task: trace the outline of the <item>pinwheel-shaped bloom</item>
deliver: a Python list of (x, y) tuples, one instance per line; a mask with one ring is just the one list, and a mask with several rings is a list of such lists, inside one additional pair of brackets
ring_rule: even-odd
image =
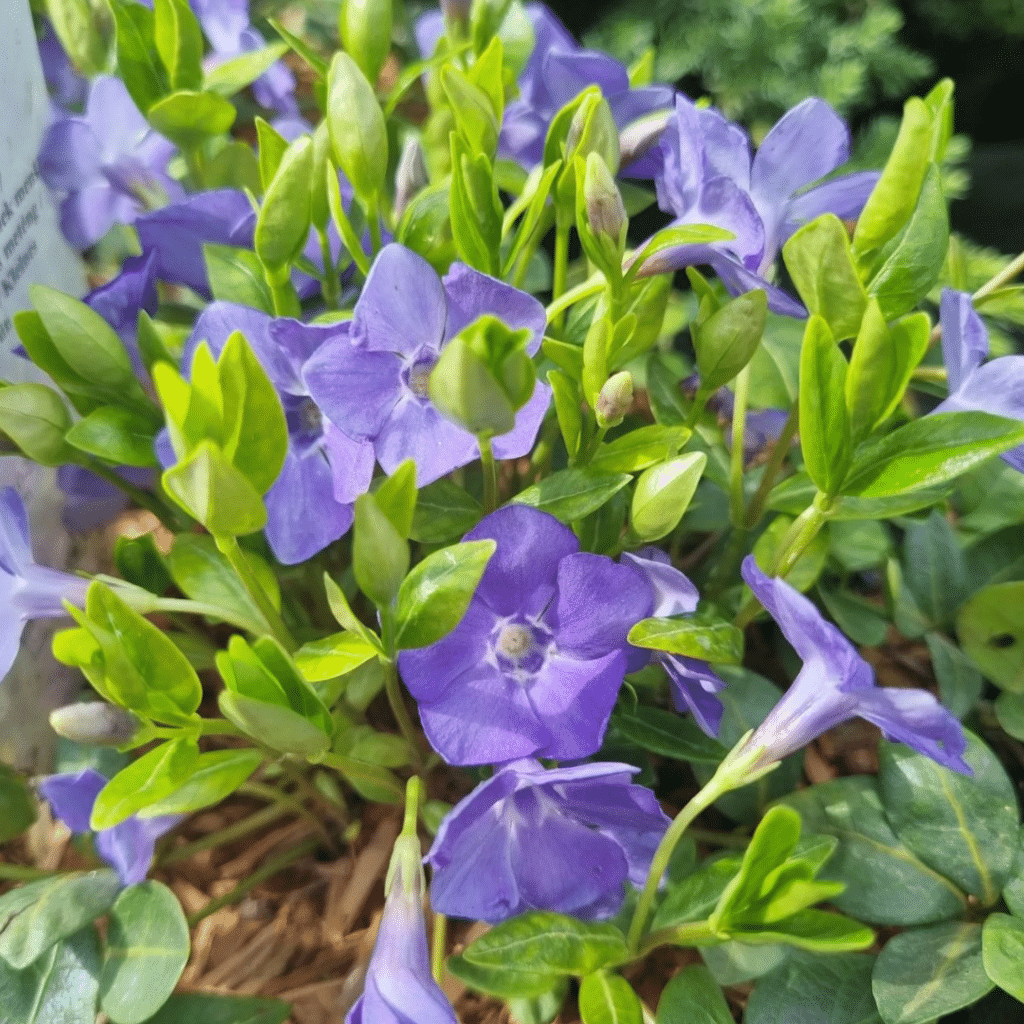
[(854, 173), (811, 187), (849, 159), (850, 132), (832, 108), (821, 99), (809, 98), (787, 112), (769, 132), (753, 157), (746, 132), (713, 109), (699, 109), (685, 96), (676, 95), (675, 111), (660, 140), (664, 166), (656, 181), (659, 206), (676, 217), (676, 224), (709, 223), (733, 232), (734, 239), (705, 245), (685, 245), (662, 251), (643, 264), (642, 276), (702, 263), (710, 264), (733, 295), (760, 288), (766, 289), (771, 309), (785, 315), (806, 316), (802, 305), (766, 279), (785, 240), (803, 224), (829, 211), (846, 220), (857, 217), (879, 176), (873, 172)]
[(346, 1024), (458, 1024), (452, 1007), (432, 977), (426, 937), (423, 904), (424, 884), (419, 842), (414, 836), (402, 836), (397, 840), (386, 887), (387, 893), (376, 943), (367, 970), (364, 991), (346, 1017)]
[[(156, 841), (183, 819), (184, 815), (170, 815), (142, 818), (133, 815), (115, 826), (95, 833), (95, 851), (117, 874), (123, 886), (133, 885), (144, 880), (152, 863)], [(90, 832), (90, 818), (95, 800), (109, 780), (90, 767), (79, 772), (52, 775), (40, 781), (39, 788), (57, 818), (64, 822), (74, 834)]]
[(463, 619), (447, 637), (425, 648), (403, 651), (398, 658), (402, 676), (419, 706), (421, 722), (432, 745), (451, 764), (479, 764), (503, 762), (526, 756), (565, 759), (585, 758), (598, 750), (627, 667), (627, 634), (632, 625), (649, 614), (653, 605), (652, 589), (640, 572), (602, 556), (581, 552), (575, 534), (549, 514), (523, 505), (507, 505), (484, 519), (464, 540), (494, 539), (498, 544)]
[[(302, 381), (302, 366), (331, 335), (330, 329), (309, 327), (295, 320), (273, 318), (249, 307), (225, 302), (213, 302), (199, 317), (183, 352), (182, 371), (188, 373), (196, 349), (203, 341), (217, 357), (234, 331), (241, 331), (276, 389), (283, 405), (289, 434), (288, 448), (281, 474), (265, 496), (268, 519), (264, 533), (277, 559), (284, 564), (302, 563), (344, 534), (352, 524), (354, 500), (368, 489), (373, 469), (373, 448), (367, 443), (351, 439), (323, 415)], [(158, 443), (158, 453), (166, 466), (175, 460), (165, 433)]]
[(84, 605), (88, 581), (63, 572), (35, 564), (32, 556), (26, 511), (22, 500), (13, 488), (0, 489), (0, 680), (15, 661), (24, 624), (31, 619), (61, 617), (66, 615), (64, 600), (79, 606)]
[(860, 717), (876, 725), (888, 739), (902, 742), (947, 768), (967, 774), (973, 774), (962, 758), (967, 743), (959, 721), (929, 693), (921, 689), (877, 688), (872, 669), (837, 627), (825, 620), (813, 603), (784, 581), (764, 575), (751, 555), (742, 564), (742, 576), (805, 664), (788, 690), (746, 743), (744, 749), (760, 753), (758, 764), (769, 765), (800, 749), (827, 730), (850, 718)]
[[(330, 337), (305, 364), (303, 375), (310, 394), (327, 417), (353, 438), (371, 441), (378, 463), (391, 475), (404, 460), (414, 458), (420, 487), (479, 457), (477, 438), (442, 416), (428, 397), (429, 377), (447, 341), (485, 314), (493, 315), (514, 330), (526, 328), (532, 333), (526, 348), (531, 356), (539, 349), (546, 323), (545, 310), (534, 297), (456, 262), (442, 281), (426, 260), (399, 244), (385, 246), (372, 266), (351, 321), (328, 328)], [(517, 412), (515, 428), (492, 441), (497, 459), (519, 458), (531, 450), (551, 396), (548, 386), (538, 381), (531, 399)]]
[(132, 223), (144, 210), (155, 208), (182, 195), (181, 187), (166, 175), (166, 166), (174, 150), (173, 144), (153, 130), (133, 102), (121, 79), (104, 75), (93, 79), (83, 116), (67, 116), (51, 125), (42, 139), (38, 167), (45, 182), (61, 197), (60, 210), (62, 230), (72, 245), (83, 250), (98, 241), (116, 223)]
[[(711, 737), (717, 736), (724, 707), (716, 694), (727, 686), (705, 661), (665, 652), (631, 648), (628, 671), (637, 671), (652, 660), (662, 667), (669, 679), (674, 706), (681, 713), (689, 712), (702, 730)], [(655, 547), (647, 547), (634, 553), (624, 553), (620, 560), (641, 573), (653, 590), (654, 604), (651, 616), (668, 617), (693, 614), (700, 598), (697, 589), (685, 575), (673, 566), (667, 553)]]
[(435, 911), (452, 916), (497, 923), (530, 910), (550, 910), (588, 919), (610, 916), (619, 909), (627, 880), (642, 887), (655, 851), (670, 822), (651, 791), (630, 781), (638, 769), (621, 763), (591, 763), (546, 771), (536, 760), (522, 759), (505, 766), (458, 803), (447, 815), (426, 858), (432, 869), (431, 902)]
[[(191, 0), (191, 4), (214, 51), (203, 61), (208, 71), (232, 58), (263, 48), (267, 44), (260, 33), (250, 25), (248, 0)], [(295, 97), (295, 77), (283, 62), (277, 61), (252, 84), (253, 96), (262, 107), (287, 117), (298, 115), (298, 107)]]
[[(671, 108), (673, 92), (668, 86), (631, 87), (626, 67), (607, 54), (581, 48), (555, 15), (544, 4), (532, 3), (525, 8), (534, 31), (535, 43), (531, 56), (518, 81), (519, 96), (506, 106), (499, 139), (499, 154), (530, 168), (542, 160), (547, 131), (557, 112), (588, 86), (598, 85), (607, 101), (620, 132), (651, 114)], [(416, 37), (423, 56), (430, 56), (444, 31), (443, 15), (439, 11), (426, 14), (416, 24)], [(622, 167), (622, 172), (630, 177), (651, 178), (658, 172), (661, 160), (652, 137), (650, 148)]]
[[(940, 312), (943, 356), (946, 365), (949, 397), (934, 409), (933, 413), (980, 411), (1003, 417), (1024, 421), (1024, 356), (1014, 355), (1000, 357), (982, 365), (989, 351), (989, 339), (984, 323), (974, 308), (969, 294), (946, 288), (942, 293)], [(1024, 446), (1020, 446), (1002, 454), (1002, 459), (1015, 469), (1024, 473)]]

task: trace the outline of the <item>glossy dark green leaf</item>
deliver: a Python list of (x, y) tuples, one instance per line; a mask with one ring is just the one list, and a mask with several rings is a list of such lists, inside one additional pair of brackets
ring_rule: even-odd
[(647, 649), (659, 650), (715, 663), (734, 664), (743, 660), (743, 633), (730, 623), (721, 620), (709, 619), (700, 615), (687, 618), (650, 618), (642, 620), (632, 627), (627, 637), (631, 645)]
[(879, 753), (879, 787), (887, 814), (901, 840), (916, 853), (919, 858), (989, 906), (996, 901), (1013, 865), (1020, 817), (1014, 787), (995, 755), (974, 734), (967, 733), (969, 745), (964, 758), (974, 771), (973, 778), (952, 771), (902, 745), (882, 742)]
[(974, 707), (981, 695), (984, 685), (983, 678), (967, 656), (942, 633), (930, 632), (924, 636), (932, 661), (932, 669), (937, 681), (941, 702), (958, 718), (963, 719)]
[(0, 1024), (95, 1024), (100, 962), (99, 938), (95, 929), (89, 925), (53, 945), (29, 967), (16, 971), (0, 960)]
[(584, 517), (597, 510), (615, 494), (630, 483), (632, 477), (626, 473), (598, 473), (580, 469), (567, 469), (555, 473), (540, 482), (525, 489), (514, 498), (514, 502), (529, 505), (549, 513), (567, 524)]
[(1024, 829), (1022, 829), (1011, 875), (1003, 890), (1003, 897), (1010, 911), (1019, 918), (1024, 919)]
[(13, 968), (20, 970), (30, 965), (55, 943), (77, 932), (108, 911), (121, 889), (121, 882), (112, 870), (102, 870), (62, 874), (23, 885), (0, 896), (0, 956)]
[(974, 1003), (994, 987), (984, 970), (982, 955), (982, 927), (971, 922), (949, 922), (905, 932), (891, 939), (878, 956), (872, 973), (872, 989), (880, 1016), (886, 1024), (925, 1024)]
[(667, 757), (688, 762), (699, 761), (715, 765), (725, 757), (726, 749), (715, 740), (708, 737), (697, 727), (692, 718), (656, 708), (641, 705), (633, 710), (622, 708), (615, 712), (613, 723), (622, 734), (643, 749)]
[(685, 968), (671, 979), (662, 992), (658, 1005), (657, 1024), (732, 1024), (733, 1017), (719, 984), (705, 965), (696, 964)]
[(989, 978), (1020, 1001), (1024, 1003), (1024, 920), (1007, 914), (996, 913), (988, 916), (984, 923), (982, 934), (982, 953), (984, 968)]
[(429, 544), (445, 543), (462, 536), (476, 525), (483, 513), (480, 504), (462, 488), (447, 479), (441, 479), (419, 490), (410, 533), (410, 539)]
[(643, 1016), (639, 998), (627, 980), (620, 975), (599, 971), (586, 976), (581, 983), (578, 996), (578, 1007), (583, 1024), (642, 1024)]
[(141, 1024), (149, 1019), (165, 1002), (172, 992), (188, 960), (190, 949), (189, 929), (177, 897), (159, 881), (149, 880), (126, 888), (115, 903), (110, 915), (104, 960), (100, 980), (100, 1006), (114, 1024)]
[(968, 593), (967, 569), (960, 542), (945, 516), (934, 509), (926, 520), (910, 524), (906, 529), (903, 565), (905, 581), (912, 591), (918, 606), (935, 624), (950, 622)]
[(1011, 581), (987, 586), (973, 595), (961, 608), (957, 617), (956, 629), (965, 653), (982, 673), (1003, 689), (1016, 694), (1024, 694), (1024, 581)]
[(874, 779), (867, 776), (853, 776), (815, 785), (786, 796), (785, 802), (799, 812), (807, 831), (836, 836), (840, 846), (818, 877), (846, 883), (846, 889), (830, 901), (837, 909), (872, 924), (905, 926), (940, 921), (964, 912), (968, 899), (957, 886), (917, 857), (897, 836), (885, 815)]

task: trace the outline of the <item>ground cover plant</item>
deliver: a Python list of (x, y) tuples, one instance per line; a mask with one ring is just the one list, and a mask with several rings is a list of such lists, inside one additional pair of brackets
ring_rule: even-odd
[[(544, 5), (485, 0), (408, 14), (389, 0), (347, 0), (338, 11), (252, 23), (243, 3), (110, 0), (109, 9), (52, 0), (42, 32), (56, 110), (38, 159), (69, 241), (87, 255), (98, 280), (83, 301), (39, 285), (14, 323), (23, 352), (53, 383), (0, 386), (0, 448), (58, 471), (73, 528), (131, 505), (148, 528), (118, 537), (109, 573), (76, 574), (37, 563), (21, 496), (0, 492), (0, 673), (12, 665), (26, 621), (65, 617), (52, 651), (84, 677), (83, 698), (51, 716), (64, 742), (56, 772), (30, 780), (0, 765), (0, 1021), (135, 1024), (347, 1021), (351, 1024), (772, 1022), (923, 1024), (975, 1006), (982, 1019), (1024, 998), (1024, 867), (1018, 787), (1024, 771), (1024, 359), (1012, 350), (1024, 259), (990, 259), (949, 233), (954, 83), (907, 100), (895, 141), (877, 169), (850, 166), (850, 130), (825, 99), (803, 98), (759, 135), (653, 77), (651, 53), (631, 65), (580, 46)], [(277, 878), (283, 917), (204, 976), (220, 913), (240, 930), (261, 908), (251, 895)], [(308, 953), (288, 916), (330, 940), (272, 991), (262, 987)], [(657, 207), (664, 226), (638, 237), (629, 219)], [(821, 755), (855, 728), (857, 759)], [(238, 881), (203, 892), (193, 883), (219, 871)], [(64, 835), (56, 859), (39, 856), (40, 836)]]

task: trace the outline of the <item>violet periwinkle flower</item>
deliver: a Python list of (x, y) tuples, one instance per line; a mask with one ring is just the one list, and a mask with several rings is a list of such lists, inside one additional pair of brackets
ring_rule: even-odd
[(67, 614), (63, 602), (67, 601), (80, 607), (84, 606), (88, 581), (35, 563), (31, 550), (27, 514), (21, 498), (13, 488), (0, 489), (0, 678), (7, 674), (17, 655), (21, 634), (29, 619), (62, 617)]
[[(201, 314), (183, 351), (182, 368), (187, 375), (197, 346), (204, 341), (217, 357), (233, 332), (241, 331), (276, 389), (284, 408), (289, 433), (288, 448), (281, 474), (265, 496), (268, 519), (264, 532), (275, 557), (284, 564), (302, 563), (344, 534), (353, 522), (353, 501), (369, 488), (373, 467), (373, 450), (370, 444), (350, 438), (324, 416), (302, 381), (302, 367), (332, 333), (328, 329), (309, 327), (291, 319), (276, 319), (251, 308), (227, 302), (214, 302)], [(168, 445), (162, 442), (157, 450), (168, 464), (174, 461)]]
[(43, 31), (38, 40), (39, 53), (45, 81), (52, 100), (59, 108), (58, 113), (62, 114), (68, 108), (84, 105), (88, 88), (88, 81), (76, 71), (49, 19), (43, 19)]
[(431, 744), (449, 763), (463, 765), (507, 762), (526, 755), (563, 760), (587, 757), (598, 750), (627, 667), (629, 628), (650, 614), (654, 601), (652, 589), (641, 572), (603, 556), (582, 552), (575, 534), (551, 515), (528, 506), (512, 504), (493, 512), (465, 536), (465, 541), (494, 539), (498, 544), (463, 619), (444, 639), (428, 647), (400, 652), (398, 665), (405, 683), (418, 704), (421, 722)]
[[(527, 329), (532, 333), (526, 348), (531, 356), (539, 349), (547, 320), (543, 306), (534, 297), (457, 262), (442, 280), (425, 259), (397, 243), (383, 248), (371, 268), (351, 321), (327, 328), (329, 339), (312, 355), (302, 373), (309, 392), (323, 413), (353, 438), (371, 441), (378, 463), (391, 475), (404, 460), (414, 458), (420, 487), (479, 457), (478, 439), (441, 415), (428, 397), (429, 376), (447, 341), (485, 314), (494, 315), (512, 329)], [(494, 456), (499, 459), (519, 458), (531, 451), (551, 396), (549, 387), (537, 381), (532, 397), (518, 412), (514, 429), (493, 439)]]
[(424, 881), (419, 842), (414, 836), (403, 835), (397, 840), (386, 886), (387, 893), (375, 947), (369, 963), (363, 992), (346, 1017), (345, 1024), (459, 1024), (451, 1005), (432, 977), (426, 936), (423, 906)]
[[(974, 308), (970, 294), (946, 288), (942, 293), (940, 309), (943, 357), (946, 366), (949, 396), (933, 410), (933, 414), (964, 411), (980, 411), (1024, 422), (1024, 355), (1010, 355), (997, 358), (982, 364), (989, 351), (988, 333), (983, 321)], [(1001, 458), (1016, 470), (1024, 472), (1024, 446), (1020, 446), (1002, 454)]]
[(733, 232), (734, 239), (705, 245), (684, 245), (659, 252), (642, 266), (642, 277), (697, 264), (710, 264), (733, 296), (762, 287), (768, 294), (770, 308), (784, 315), (803, 317), (807, 312), (800, 303), (766, 279), (786, 239), (803, 224), (829, 211), (846, 220), (858, 216), (879, 176), (874, 172), (858, 172), (813, 185), (849, 160), (849, 129), (825, 101), (811, 97), (789, 110), (769, 132), (751, 160), (750, 142), (745, 132), (713, 108), (699, 109), (685, 96), (676, 95), (675, 111), (660, 140), (664, 166), (656, 181), (659, 207), (676, 217), (676, 224), (709, 223)]
[(121, 79), (103, 74), (92, 81), (84, 114), (68, 116), (51, 124), (43, 138), (39, 155), (39, 175), (59, 195), (61, 227), (68, 241), (79, 250), (90, 247), (117, 223), (130, 224), (143, 212), (183, 196), (182, 187), (165, 173), (175, 146), (153, 130), (136, 107)]
[(742, 576), (804, 663), (792, 685), (744, 745), (744, 750), (759, 754), (758, 765), (767, 766), (806, 746), (823, 732), (851, 718), (860, 717), (876, 725), (888, 739), (901, 742), (946, 767), (964, 774), (973, 774), (962, 758), (967, 743), (960, 723), (932, 694), (920, 689), (877, 688), (873, 670), (836, 626), (826, 621), (813, 603), (784, 581), (764, 575), (751, 555), (742, 564)]
[[(748, 408), (745, 419), (744, 442), (744, 458), (749, 460), (777, 441), (782, 434), (789, 415), (784, 409), (772, 408), (753, 410)], [(728, 423), (733, 417), (735, 402), (734, 393), (726, 386), (722, 386), (709, 396), (706, 407)], [(695, 396), (700, 384), (700, 374), (695, 372), (680, 383), (681, 390), (690, 398)], [(732, 429), (723, 429), (723, 443), (731, 451)]]
[[(705, 661), (675, 654), (632, 648), (628, 667), (629, 671), (637, 671), (652, 660), (662, 667), (669, 679), (674, 707), (681, 713), (690, 712), (699, 726), (708, 736), (717, 737), (724, 708), (716, 695), (727, 686)], [(668, 617), (691, 614), (696, 611), (699, 599), (697, 588), (684, 574), (673, 566), (667, 553), (655, 547), (647, 547), (633, 553), (623, 553), (620, 560), (642, 574), (653, 591), (654, 598), (651, 616)]]
[(622, 903), (625, 881), (642, 887), (655, 851), (670, 822), (651, 791), (630, 781), (638, 768), (620, 763), (592, 763), (546, 770), (534, 759), (520, 759), (503, 767), (458, 803), (443, 820), (426, 860), (432, 868), (431, 903), (435, 911), (451, 916), (496, 923), (530, 910), (549, 910), (569, 914), (584, 920), (611, 916)]
[[(71, 532), (87, 532), (110, 522), (128, 507), (129, 499), (123, 490), (81, 466), (70, 464), (57, 467), (56, 484), (65, 496), (65, 503), (61, 513), (64, 526)], [(113, 470), (129, 483), (140, 488), (152, 488), (154, 480), (154, 470), (142, 467), (120, 466)]]
[[(528, 169), (542, 160), (547, 132), (555, 115), (589, 85), (599, 85), (620, 132), (653, 113), (671, 109), (673, 90), (667, 86), (631, 87), (626, 67), (607, 54), (581, 48), (557, 17), (544, 4), (532, 3), (524, 7), (534, 30), (535, 43), (530, 59), (518, 80), (519, 96), (506, 105), (499, 140), (499, 155), (516, 161)], [(443, 14), (438, 11), (425, 14), (416, 24), (415, 33), (420, 52), (427, 58), (431, 55), (444, 31)], [(660, 166), (660, 155), (651, 137), (649, 147), (637, 153), (636, 159), (621, 168), (621, 173), (635, 178), (653, 178)]]
[[(133, 815), (115, 826), (95, 833), (95, 851), (117, 874), (124, 887), (144, 881), (152, 863), (156, 841), (183, 819), (184, 815), (169, 815), (141, 818)], [(48, 776), (39, 783), (39, 788), (57, 818), (64, 822), (74, 834), (90, 832), (90, 818), (95, 800), (109, 780), (91, 767), (76, 773), (65, 773)]]

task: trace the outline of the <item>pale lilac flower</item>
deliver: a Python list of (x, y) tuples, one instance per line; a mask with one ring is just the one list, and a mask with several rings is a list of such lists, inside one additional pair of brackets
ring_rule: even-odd
[(69, 58), (49, 19), (44, 18), (42, 33), (38, 40), (39, 53), (45, 81), (50, 95), (60, 114), (65, 113), (68, 108), (80, 107), (85, 103), (88, 87), (88, 81), (76, 71)]
[[(997, 358), (982, 364), (989, 351), (989, 339), (984, 323), (974, 308), (970, 295), (947, 288), (942, 291), (940, 313), (943, 355), (946, 366), (949, 396), (933, 410), (933, 414), (966, 411), (980, 411), (1024, 422), (1024, 355), (1011, 355)], [(1024, 445), (1001, 454), (1002, 459), (1016, 470), (1024, 472)]]
[[(133, 815), (117, 825), (94, 833), (96, 852), (117, 874), (124, 887), (144, 881), (152, 863), (156, 841), (183, 819), (184, 815), (170, 815), (142, 818)], [(79, 772), (51, 775), (39, 782), (39, 788), (57, 818), (64, 822), (74, 834), (90, 832), (90, 818), (95, 800), (108, 781), (103, 775), (90, 767)]]
[(444, 639), (428, 647), (400, 652), (399, 669), (419, 707), (421, 723), (433, 747), (451, 764), (499, 763), (530, 755), (563, 760), (586, 757), (598, 751), (627, 667), (629, 628), (650, 614), (653, 604), (652, 588), (638, 571), (603, 556), (581, 552), (576, 535), (548, 513), (513, 503), (491, 514), (465, 536), (466, 541), (494, 539), (498, 544), (463, 619)]
[[(369, 488), (373, 467), (373, 449), (369, 444), (352, 439), (324, 416), (302, 381), (302, 366), (332, 336), (329, 328), (308, 326), (294, 320), (273, 317), (243, 305), (215, 301), (202, 312), (183, 351), (182, 370), (187, 373), (198, 345), (204, 341), (217, 357), (233, 332), (240, 330), (276, 389), (283, 404), (290, 441), (281, 474), (265, 496), (268, 521), (264, 532), (277, 560), (287, 565), (304, 562), (347, 532), (353, 521), (353, 501)], [(175, 461), (164, 434), (157, 450), (166, 465)]]
[(851, 718), (860, 717), (876, 725), (888, 739), (901, 742), (946, 767), (964, 774), (973, 774), (962, 758), (967, 743), (960, 723), (929, 693), (921, 689), (883, 688), (875, 686), (874, 671), (837, 627), (825, 620), (814, 604), (783, 580), (762, 574), (751, 555), (742, 564), (743, 578), (805, 663), (793, 683), (743, 747), (751, 752), (763, 751), (757, 763), (767, 766), (806, 746), (822, 733)]
[(806, 316), (805, 307), (766, 279), (786, 239), (802, 225), (829, 211), (846, 220), (857, 217), (879, 176), (874, 172), (854, 173), (814, 185), (849, 159), (850, 137), (846, 125), (825, 101), (811, 97), (787, 112), (769, 132), (753, 157), (747, 133), (712, 108), (699, 109), (683, 95), (676, 95), (675, 112), (659, 141), (665, 165), (656, 180), (659, 207), (676, 216), (676, 224), (711, 224), (733, 232), (735, 238), (706, 245), (686, 245), (664, 250), (643, 264), (642, 277), (697, 264), (710, 264), (733, 296), (755, 289), (766, 290), (772, 310), (788, 316)]
[[(81, 466), (70, 464), (57, 468), (56, 483), (65, 496), (65, 503), (61, 515), (65, 527), (71, 532), (86, 532), (110, 522), (128, 507), (129, 499), (123, 490)], [(146, 468), (121, 466), (113, 470), (132, 485), (142, 488), (152, 488), (154, 479), (154, 470)]]
[(642, 887), (654, 853), (670, 822), (651, 791), (629, 781), (639, 769), (620, 763), (591, 763), (545, 771), (537, 761), (525, 758), (506, 765), (457, 804), (444, 819), (425, 861), (432, 867), (431, 902), (435, 911), (451, 916), (496, 923), (533, 909), (556, 911), (587, 920), (614, 915), (623, 901), (625, 882)]
[(67, 601), (80, 607), (84, 606), (89, 581), (35, 563), (32, 556), (26, 510), (20, 497), (13, 488), (0, 489), (0, 679), (6, 674), (15, 660), (24, 626), (29, 619), (62, 617), (67, 614), (63, 602)]
[(155, 316), (159, 302), (157, 287), (156, 258), (154, 253), (150, 252), (138, 257), (129, 257), (124, 262), (120, 273), (113, 279), (90, 292), (83, 301), (106, 320), (114, 329), (124, 344), (132, 361), (133, 368), (141, 380), (147, 377), (137, 342), (137, 329), (139, 313), (144, 311), (151, 316)]
[[(588, 86), (599, 85), (620, 132), (654, 112), (671, 109), (673, 92), (668, 86), (631, 87), (626, 67), (607, 54), (581, 48), (557, 17), (544, 4), (532, 3), (524, 7), (534, 30), (535, 45), (527, 65), (518, 80), (519, 96), (506, 105), (499, 140), (499, 155), (518, 162), (528, 169), (542, 160), (547, 133), (554, 115)], [(415, 29), (418, 46), (423, 56), (430, 56), (445, 30), (441, 11), (432, 11), (420, 18)], [(652, 145), (620, 172), (631, 177), (652, 178), (660, 168), (660, 155), (652, 140)]]
[(458, 1024), (452, 1006), (432, 977), (426, 936), (423, 903), (424, 884), (419, 842), (414, 836), (402, 836), (397, 840), (386, 886), (386, 899), (374, 950), (369, 963), (363, 992), (346, 1017), (345, 1024)]
[[(545, 308), (532, 296), (456, 262), (442, 281), (426, 260), (398, 243), (384, 247), (372, 266), (351, 321), (332, 326), (330, 339), (311, 357), (302, 372), (309, 392), (323, 413), (352, 437), (371, 441), (379, 464), (391, 475), (406, 458), (416, 461), (418, 487), (422, 486), (479, 457), (477, 438), (441, 415), (428, 396), (429, 375), (447, 341), (485, 314), (494, 315), (512, 329), (528, 329), (531, 335), (526, 348), (531, 356), (539, 349), (546, 324)], [(538, 380), (531, 398), (518, 412), (514, 429), (492, 440), (497, 459), (519, 458), (531, 451), (550, 399), (550, 388)]]
[(166, 175), (166, 166), (174, 150), (173, 144), (153, 130), (136, 107), (120, 78), (103, 75), (92, 80), (84, 115), (68, 116), (50, 125), (43, 138), (39, 155), (39, 175), (60, 197), (61, 228), (72, 246), (85, 250), (105, 235), (116, 223), (131, 224), (141, 213), (182, 196), (181, 186)]
[[(692, 714), (696, 723), (708, 736), (717, 737), (724, 708), (716, 695), (727, 685), (710, 667), (706, 661), (664, 652), (633, 648), (628, 668), (630, 672), (637, 671), (652, 660), (659, 664), (668, 675), (674, 705), (677, 711)], [(685, 575), (673, 566), (667, 553), (655, 547), (647, 547), (634, 553), (623, 553), (621, 561), (640, 572), (646, 579), (654, 594), (654, 606), (651, 615), (658, 618), (693, 614), (700, 598), (697, 589)]]

